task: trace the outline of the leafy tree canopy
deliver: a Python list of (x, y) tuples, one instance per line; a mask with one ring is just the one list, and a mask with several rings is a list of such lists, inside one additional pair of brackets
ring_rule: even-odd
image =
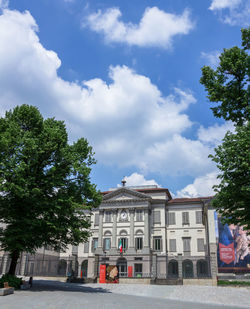
[(202, 76), (200, 80), (201, 84), (203, 84), (208, 94), (208, 99), (212, 102), (218, 103), (221, 102), (221, 104), (215, 107), (211, 108), (215, 117), (221, 117), (227, 120), (231, 120), (237, 125), (242, 125), (247, 120), (249, 120), (250, 112), (249, 96), (250, 92), (249, 80), (250, 64), (250, 57), (248, 52), (250, 44), (250, 28), (246, 29), (242, 29), (242, 43), (243, 49), (236, 46), (229, 49), (224, 49), (224, 52), (220, 56), (220, 62), (216, 70), (215, 70), (208, 66), (204, 66), (202, 69)]
[(249, 99), (250, 89), (249, 82), (250, 60), (249, 52), (250, 42), (250, 27), (246, 29), (242, 29), (242, 48), (236, 47), (224, 50), (220, 57), (220, 62), (216, 70), (206, 66), (202, 68), (202, 76), (200, 81), (205, 87), (208, 93), (208, 97), (211, 102), (222, 102), (219, 106), (211, 108), (215, 116), (233, 121), (235, 125), (235, 133), (227, 132), (222, 144), (215, 149), (215, 154), (210, 156), (216, 164), (220, 171), (218, 178), (222, 181), (219, 185), (214, 186), (216, 193), (212, 203), (222, 215), (225, 221), (243, 225), (250, 229), (250, 141), (249, 114), (250, 108)]
[(249, 166), (250, 158), (250, 126), (248, 122), (247, 126), (237, 127), (235, 134), (228, 132), (224, 138), (222, 144), (215, 149), (215, 155), (210, 155), (213, 161), (217, 163), (217, 167), (220, 169), (221, 173), (218, 177), (222, 180), (219, 185), (214, 186), (215, 192), (217, 192), (213, 200), (213, 204), (219, 211), (226, 222), (243, 225), (250, 229), (250, 164)]
[(53, 118), (44, 119), (36, 107), (27, 105), (21, 105), (6, 113), (5, 117), (0, 118), (0, 222), (5, 228), (0, 229), (0, 238), (1, 246), (4, 250), (9, 251), (12, 257), (12, 262), (9, 273), (13, 273), (15, 267), (14, 263), (18, 258), (21, 252), (33, 252), (38, 248), (48, 244), (56, 249), (64, 249), (69, 244), (76, 244), (86, 240), (89, 235), (90, 224), (85, 210), (97, 206), (101, 200), (101, 196), (90, 180), (91, 165), (95, 163), (93, 152), (86, 139), (82, 138), (70, 145), (64, 122), (58, 121)]

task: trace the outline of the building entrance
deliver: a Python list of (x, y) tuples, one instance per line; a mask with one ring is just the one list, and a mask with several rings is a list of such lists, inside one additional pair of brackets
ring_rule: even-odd
[(119, 273), (119, 277), (127, 277), (127, 260), (124, 258), (119, 258), (117, 261), (117, 266)]

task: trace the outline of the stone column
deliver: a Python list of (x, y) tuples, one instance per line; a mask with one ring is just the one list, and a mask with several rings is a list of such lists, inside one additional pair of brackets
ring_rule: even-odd
[(111, 246), (111, 250), (109, 251), (109, 255), (116, 255), (118, 251), (118, 247), (116, 242), (117, 236), (117, 210), (116, 208), (113, 212), (113, 226), (112, 233)]
[(21, 257), (20, 273), (21, 276), (24, 276), (25, 274), (26, 264), (27, 258), (27, 254), (25, 253), (23, 253)]
[(152, 270), (151, 274), (151, 278), (153, 279), (156, 279), (157, 277), (157, 258), (156, 254), (153, 254), (152, 257), (152, 265), (151, 272)]
[(79, 262), (78, 260), (78, 276), (77, 277), (81, 278), (81, 267), (82, 261)]
[(178, 276), (179, 278), (183, 278), (182, 261), (183, 261), (182, 256), (182, 254), (178, 254)]
[(217, 263), (217, 248), (216, 244), (214, 244), (210, 243), (210, 268), (209, 266), (210, 270), (212, 279), (216, 279), (217, 277), (218, 266)]
[(112, 237), (111, 248), (113, 249), (117, 249), (116, 239), (117, 235), (117, 212), (116, 208), (113, 212), (113, 222)]
[(127, 251), (128, 254), (136, 254), (135, 250), (134, 233), (134, 219), (135, 209), (130, 209), (130, 234), (129, 243), (129, 247)]
[(97, 255), (98, 254), (102, 254), (103, 250), (102, 248), (103, 236), (103, 218), (104, 212), (105, 211), (101, 210), (99, 212), (99, 225), (98, 242), (98, 246), (96, 250)]
[(195, 259), (193, 262), (193, 272), (194, 278), (197, 278), (197, 262)]
[(149, 215), (149, 211), (150, 210), (146, 209), (144, 211), (144, 242), (143, 253), (148, 254), (149, 254), (150, 250), (150, 249), (149, 245), (150, 247), (149, 236), (150, 232)]
[(3, 263), (2, 261), (3, 265), (2, 270), (2, 274), (4, 274), (9, 270), (6, 269), (7, 267), (8, 260), (9, 256), (8, 255), (4, 255), (3, 258)]
[(134, 249), (134, 245), (135, 247), (134, 242), (134, 215), (135, 211), (136, 210), (132, 209), (130, 211), (130, 238), (129, 247)]

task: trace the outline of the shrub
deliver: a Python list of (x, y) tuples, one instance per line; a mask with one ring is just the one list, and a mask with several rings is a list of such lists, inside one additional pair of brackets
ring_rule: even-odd
[(4, 286), (4, 282), (8, 282), (8, 283), (10, 287), (14, 287), (16, 289), (20, 289), (20, 287), (22, 283), (22, 278), (19, 278), (15, 276), (7, 274), (4, 274), (0, 279), (0, 288), (3, 288)]

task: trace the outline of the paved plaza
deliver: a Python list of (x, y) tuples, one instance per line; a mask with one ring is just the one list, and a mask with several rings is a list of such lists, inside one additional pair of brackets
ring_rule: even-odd
[(122, 308), (151, 309), (165, 308), (172, 309), (198, 309), (249, 308), (250, 300), (250, 290), (246, 288), (215, 287), (195, 286), (166, 286), (144, 285), (127, 285), (87, 284), (83, 285), (43, 280), (35, 280), (31, 290), (23, 291), (15, 291), (15, 294), (0, 298), (0, 309), (52, 309), (102, 309), (111, 308), (124, 309)]

